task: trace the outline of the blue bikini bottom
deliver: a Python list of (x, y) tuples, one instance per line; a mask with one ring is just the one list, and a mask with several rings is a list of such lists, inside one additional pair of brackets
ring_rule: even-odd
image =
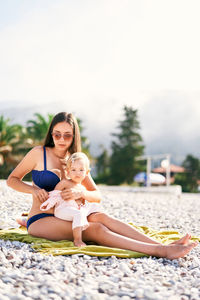
[(31, 217), (27, 220), (27, 230), (31, 224), (36, 221), (42, 218), (53, 216), (54, 216), (54, 214), (48, 213), (41, 213), (37, 214)]

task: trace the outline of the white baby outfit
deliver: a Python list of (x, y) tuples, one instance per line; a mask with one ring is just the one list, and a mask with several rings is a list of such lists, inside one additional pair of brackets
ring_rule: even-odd
[(54, 215), (59, 218), (64, 220), (71, 221), (72, 221), (72, 229), (76, 228), (77, 227), (82, 227), (82, 230), (85, 230), (89, 225), (89, 224), (87, 220), (87, 216), (88, 216), (92, 213), (101, 211), (101, 205), (98, 203), (92, 203), (85, 200), (85, 204), (79, 206), (75, 200), (70, 200), (66, 201), (62, 199), (60, 190), (54, 190), (50, 192), (49, 193), (49, 197), (46, 201), (41, 204), (40, 209), (43, 211), (49, 210), (51, 208), (55, 206)]

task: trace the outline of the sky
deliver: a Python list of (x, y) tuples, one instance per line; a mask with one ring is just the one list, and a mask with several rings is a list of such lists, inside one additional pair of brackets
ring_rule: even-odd
[(142, 132), (146, 145), (146, 152), (152, 153), (159, 152), (172, 152), (177, 155), (181, 153), (192, 152), (198, 155), (200, 116), (200, 49), (199, 36), (200, 20), (199, 16), (200, 6), (199, 0), (136, 0), (83, 0), (64, 1), (58, 0), (22, 0), (0, 0), (0, 112), (8, 112), (9, 107), (18, 112), (16, 117), (23, 119), (25, 114), (20, 115), (25, 107), (29, 111), (37, 110), (55, 113), (61, 110), (72, 111), (85, 122), (88, 134), (92, 137), (98, 134), (99, 139), (95, 140), (96, 145), (104, 142), (109, 145), (109, 135), (115, 128), (122, 114), (123, 105), (128, 105), (138, 110), (141, 123)]

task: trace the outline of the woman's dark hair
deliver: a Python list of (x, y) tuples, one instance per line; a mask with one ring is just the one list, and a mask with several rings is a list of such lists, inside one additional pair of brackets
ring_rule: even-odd
[(53, 147), (55, 146), (54, 143), (52, 136), (52, 132), (55, 125), (61, 122), (65, 122), (72, 126), (73, 130), (73, 140), (71, 145), (68, 150), (70, 154), (73, 154), (75, 152), (81, 152), (81, 143), (80, 132), (78, 123), (76, 119), (73, 115), (72, 113), (61, 112), (57, 114), (56, 114), (52, 120), (49, 127), (44, 143), (44, 146), (47, 147)]

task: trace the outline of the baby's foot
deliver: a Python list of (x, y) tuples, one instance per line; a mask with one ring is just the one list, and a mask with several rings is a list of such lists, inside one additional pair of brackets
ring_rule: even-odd
[(171, 244), (166, 246), (166, 253), (165, 257), (172, 260), (173, 259), (175, 259), (183, 257), (187, 254), (195, 247), (198, 245), (198, 242), (191, 242), (187, 244)]
[(26, 227), (27, 225), (27, 218), (17, 218), (16, 221), (19, 225)]
[(187, 233), (187, 234), (178, 240), (175, 241), (170, 244), (182, 244), (183, 245), (188, 243), (191, 238), (191, 235)]
[(81, 240), (74, 240), (74, 246), (79, 247), (83, 247), (87, 245)]

